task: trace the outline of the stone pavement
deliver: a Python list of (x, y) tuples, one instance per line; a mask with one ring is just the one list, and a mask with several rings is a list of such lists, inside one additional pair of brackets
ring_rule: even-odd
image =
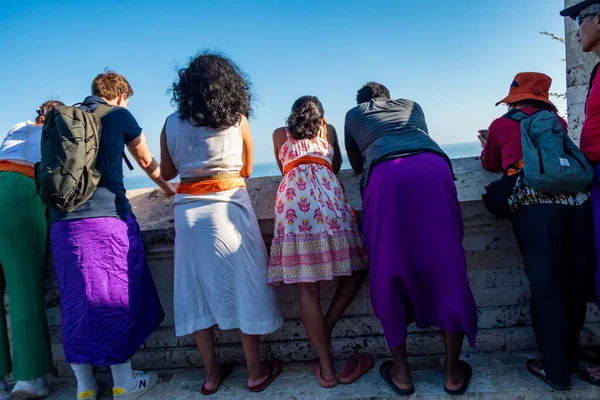
[[(576, 374), (573, 378), (573, 389), (568, 392), (555, 392), (538, 380), (527, 373), (524, 364), (534, 354), (512, 354), (493, 353), (489, 354), (465, 354), (463, 358), (473, 366), (474, 374), (468, 394), (460, 398), (487, 400), (508, 400), (512, 399), (529, 400), (573, 399), (592, 400), (600, 399), (600, 388), (594, 387), (582, 381)], [(378, 370), (381, 359), (373, 370), (353, 385), (340, 385), (333, 389), (321, 389), (312, 374), (310, 364), (285, 364), (284, 372), (267, 390), (259, 394), (251, 394), (245, 388), (245, 370), (241, 367), (237, 368), (218, 393), (210, 398), (215, 399), (247, 399), (251, 400), (276, 399), (392, 399), (397, 398), (379, 376)], [(187, 369), (185, 370), (160, 371), (160, 383), (154, 390), (142, 398), (147, 400), (162, 399), (207, 399), (199, 393), (203, 378), (203, 370)], [(431, 400), (450, 398), (443, 392), (443, 374), (441, 370), (441, 358), (433, 357), (420, 357), (411, 359), (414, 383), (417, 390), (412, 398)], [(73, 379), (51, 381), (54, 392), (48, 399), (57, 400), (75, 400), (76, 396)], [(101, 390), (105, 392), (99, 399), (112, 399), (110, 388), (110, 375), (106, 373), (99, 373), (98, 378)]]

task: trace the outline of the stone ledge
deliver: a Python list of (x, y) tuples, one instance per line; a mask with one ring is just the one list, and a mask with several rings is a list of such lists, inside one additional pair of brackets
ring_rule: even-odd
[[(128, 195), (144, 236), (144, 241), (147, 246), (168, 244), (173, 242), (174, 236), (171, 200), (167, 198), (157, 189), (128, 190)], [(457, 179), (456, 183), (459, 200), (465, 214), (465, 220), (473, 216), (486, 218), (491, 223), (496, 223), (495, 219), (490, 219), (489, 214), (482, 214), (481, 196), (485, 186), (499, 175), (484, 171), (477, 156), (452, 160), (454, 171)], [(252, 178), (247, 180), (247, 188), (263, 235), (267, 238), (272, 235), (273, 229), (274, 202), (275, 196), (281, 177), (276, 175), (270, 177)], [(338, 176), (345, 186), (349, 200), (353, 207), (360, 212), (361, 208), (361, 202), (359, 188), (359, 177), (350, 170), (341, 170)]]

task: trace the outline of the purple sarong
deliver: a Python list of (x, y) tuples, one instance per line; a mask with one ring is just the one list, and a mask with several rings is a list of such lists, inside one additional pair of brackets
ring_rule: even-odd
[(129, 215), (125, 221), (115, 218), (94, 218), (53, 223), (51, 230), (51, 244), (60, 292), (62, 320), (62, 337), (66, 361), (70, 363), (88, 364), (107, 366), (123, 363), (130, 359), (152, 332), (157, 328), (164, 318), (164, 313), (151, 275), (146, 260), (139, 226), (133, 216)]
[(388, 346), (393, 349), (405, 343), (407, 336), (407, 326), (415, 320), (418, 327), (436, 326), (449, 333), (466, 333), (470, 344), (474, 346), (477, 327), (477, 309), (468, 280), (466, 260), (462, 244), (463, 232), (463, 221), (450, 168), (445, 159), (433, 153), (421, 153), (384, 162), (375, 166), (363, 193), (363, 226), (365, 247), (371, 263), (371, 298), (374, 310), (382, 325)]

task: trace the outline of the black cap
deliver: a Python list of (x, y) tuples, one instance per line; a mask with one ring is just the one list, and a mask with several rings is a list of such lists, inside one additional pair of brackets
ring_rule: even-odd
[(560, 15), (564, 17), (569, 17), (573, 19), (577, 19), (576, 18), (581, 12), (581, 11), (590, 6), (596, 4), (600, 4), (600, 0), (586, 0), (584, 1), (572, 6), (565, 9), (560, 12)]

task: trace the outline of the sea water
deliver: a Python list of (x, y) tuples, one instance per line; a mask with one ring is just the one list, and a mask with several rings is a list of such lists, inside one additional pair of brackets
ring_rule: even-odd
[[(440, 145), (442, 148), (450, 158), (461, 158), (475, 156), (479, 156), (481, 152), (481, 146), (479, 142), (469, 142), (467, 143), (460, 143)], [(125, 185), (127, 190), (147, 188), (157, 186), (145, 175), (138, 175), (125, 176)], [(253, 170), (252, 177), (260, 177), (281, 175), (281, 173), (276, 162), (272, 162), (268, 163), (255, 163)], [(350, 168), (349, 163), (345, 160), (342, 168)], [(139, 171), (138, 167), (133, 171)]]

